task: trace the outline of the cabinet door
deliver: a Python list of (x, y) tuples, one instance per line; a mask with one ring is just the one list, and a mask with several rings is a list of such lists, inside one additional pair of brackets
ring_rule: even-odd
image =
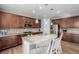
[(73, 38), (72, 34), (66, 33), (64, 33), (63, 36), (62, 40), (70, 42), (73, 42)]
[(4, 37), (0, 38), (0, 50), (8, 48), (15, 46), (19, 44), (23, 44), (22, 43), (21, 37), (15, 36), (10, 36), (8, 37)]
[(10, 21), (9, 24), (10, 28), (19, 28), (20, 27), (19, 18), (17, 15), (11, 15), (11, 18), (13, 18), (8, 21)]
[(61, 28), (62, 26), (62, 24), (61, 19), (56, 19), (58, 20), (52, 20), (52, 23), (55, 24), (59, 24)]
[(79, 34), (73, 34), (73, 42), (78, 43), (79, 43)]
[(1, 37), (0, 40), (0, 51), (2, 47)]
[(64, 17), (61, 21), (61, 27), (63, 28), (67, 28), (67, 24), (65, 23), (67, 23), (67, 19), (65, 18)]
[(0, 38), (1, 40), (1, 49), (4, 49), (9, 45), (7, 44), (8, 42), (7, 38)]
[(74, 17), (74, 27), (79, 28), (79, 17)]
[(20, 25), (19, 23), (20, 27), (20, 28), (24, 28), (24, 24), (26, 24), (26, 20), (27, 21), (25, 17), (21, 16), (19, 16), (19, 21)]
[(3, 13), (2, 16), (1, 23), (1, 27), (4, 28), (19, 28), (19, 17), (16, 15), (11, 14), (7, 13)]
[(0, 29), (1, 27), (1, 23), (2, 15), (0, 11), (0, 13)]
[(74, 22), (73, 17), (69, 17), (71, 18), (67, 18), (66, 25), (67, 28), (73, 28), (74, 26)]

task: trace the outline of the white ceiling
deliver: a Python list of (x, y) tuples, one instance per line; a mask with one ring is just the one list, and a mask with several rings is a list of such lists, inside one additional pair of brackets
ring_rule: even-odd
[[(5, 12), (14, 13), (15, 14), (24, 16), (29, 17), (42, 19), (43, 18), (52, 18), (50, 19), (57, 18), (61, 18), (65, 17), (76, 16), (77, 15), (78, 17), (79, 13), (79, 4), (1, 4), (0, 6), (0, 10)], [(49, 10), (52, 8), (53, 8), (53, 10)], [(42, 9), (39, 8), (42, 7)]]

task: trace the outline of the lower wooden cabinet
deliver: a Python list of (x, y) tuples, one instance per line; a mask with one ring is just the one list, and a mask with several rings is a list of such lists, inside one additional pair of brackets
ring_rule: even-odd
[(0, 38), (0, 50), (3, 50), (7, 48), (13, 47), (17, 45), (22, 44), (22, 40), (21, 37), (17, 36), (11, 36), (7, 37), (4, 37)]
[(68, 33), (64, 33), (63, 36), (62, 40), (65, 41), (76, 43), (79, 43), (79, 34), (74, 34)]
[(69, 33), (64, 33), (63, 36), (62, 40), (70, 42), (73, 42), (73, 35)]
[(73, 34), (73, 42), (75, 43), (79, 43), (79, 34)]

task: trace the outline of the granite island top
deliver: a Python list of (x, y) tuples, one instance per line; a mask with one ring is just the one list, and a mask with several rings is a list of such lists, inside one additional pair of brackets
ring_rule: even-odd
[(53, 39), (54, 39), (58, 36), (55, 34), (46, 34), (48, 35), (42, 34), (37, 34), (39, 35), (34, 35), (22, 37), (23, 40), (26, 41), (33, 43), (42, 41), (50, 39), (50, 40)]

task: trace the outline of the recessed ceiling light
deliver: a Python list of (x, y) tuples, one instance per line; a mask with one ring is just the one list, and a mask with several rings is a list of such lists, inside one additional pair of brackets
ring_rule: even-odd
[(33, 10), (33, 13), (35, 13), (35, 10)]
[(43, 7), (39, 7), (40, 11)]
[(52, 7), (50, 10), (54, 10)]
[(60, 12), (58, 9), (57, 13), (59, 14)]
[(48, 6), (48, 4), (45, 4), (45, 6)]

